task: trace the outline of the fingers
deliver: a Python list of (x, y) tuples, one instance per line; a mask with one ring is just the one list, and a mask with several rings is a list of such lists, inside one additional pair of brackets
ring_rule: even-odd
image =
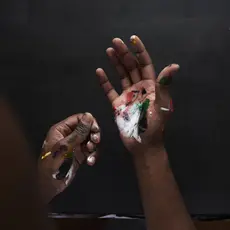
[(84, 153), (87, 158), (87, 163), (89, 166), (93, 166), (96, 162), (97, 156), (97, 150), (96, 152), (97, 145), (100, 141), (100, 132), (99, 127), (95, 119), (93, 126), (92, 124), (91, 132), (89, 140), (86, 144)]
[(112, 48), (108, 48), (106, 51), (107, 54), (111, 62), (115, 67), (120, 77), (121, 81), (122, 89), (124, 90), (131, 86), (131, 82), (129, 78), (129, 74), (128, 73), (121, 62), (117, 56), (116, 51)]
[[(55, 160), (53, 164), (54, 168), (58, 169), (62, 164), (64, 162), (65, 156), (73, 152), (75, 148), (78, 149), (80, 144), (84, 141), (86, 140), (90, 133), (92, 124), (93, 124), (94, 120), (93, 116), (89, 113), (85, 113), (79, 121), (76, 127), (72, 133), (66, 137), (60, 140), (54, 148), (54, 149), (51, 156), (55, 158)], [(77, 151), (78, 155), (80, 155), (81, 151)], [(78, 156), (78, 157), (82, 158), (79, 156)]]
[(60, 133), (65, 137), (72, 133), (77, 125), (80, 119), (83, 115), (83, 114), (79, 113), (81, 114), (75, 114), (63, 120), (51, 127), (51, 128), (47, 136), (52, 135), (53, 135), (54, 131), (58, 131)]
[(141, 69), (142, 79), (145, 80), (155, 80), (156, 76), (153, 64), (149, 54), (148, 53), (144, 45), (138, 36), (134, 35), (132, 36), (131, 36), (130, 40), (136, 54), (136, 56), (140, 66), (141, 66), (140, 71)]
[[(95, 135), (94, 137), (96, 142), (94, 143), (99, 143), (100, 141), (100, 129), (98, 124), (96, 120), (95, 118), (91, 128), (91, 135), (95, 134), (99, 136), (97, 137)], [(98, 140), (96, 140), (97, 138), (98, 138)]]
[(94, 121), (94, 117), (89, 113), (85, 113), (79, 121), (79, 122), (73, 132), (68, 136), (66, 138), (67, 141), (69, 146), (75, 147), (77, 145), (81, 144), (88, 136), (91, 130), (91, 127)]
[(135, 57), (134, 56), (129, 50), (128, 48), (123, 41), (119, 38), (115, 38), (112, 42), (115, 50), (119, 58), (129, 73), (131, 79), (134, 84), (140, 81), (141, 80), (141, 76), (138, 67), (138, 62), (137, 62)]
[(119, 97), (118, 93), (117, 93), (108, 79), (108, 78), (103, 69), (99, 68), (96, 71), (96, 75), (98, 76), (101, 87), (105, 90), (104, 91), (111, 103), (113, 103), (114, 100)]
[(172, 81), (172, 77), (179, 69), (180, 68), (178, 64), (172, 64), (168, 66), (163, 69), (160, 73), (157, 79), (157, 83), (158, 83), (162, 86), (166, 86), (170, 85)]
[(157, 87), (157, 100), (160, 106), (160, 109), (162, 113), (165, 118), (168, 118), (170, 114), (170, 112), (173, 112), (173, 105), (172, 100), (169, 93), (168, 86), (171, 84), (172, 80), (172, 76), (178, 71), (179, 67), (179, 65), (177, 64), (171, 64), (163, 69), (160, 73), (157, 79), (158, 86), (160, 86), (161, 87)]
[(97, 149), (96, 151), (97, 144), (95, 143), (92, 140), (90, 141), (87, 142), (85, 155), (87, 156), (87, 164), (91, 166), (92, 166), (96, 163), (97, 155)]
[[(47, 153), (42, 155), (42, 160), (46, 158), (47, 164), (52, 162), (52, 169), (55, 171), (59, 169), (66, 159), (73, 159), (78, 165), (82, 164), (89, 155), (95, 151), (97, 145), (100, 141), (100, 129), (96, 120), (91, 114), (87, 113), (81, 114), (74, 115), (68, 118), (62, 122), (67, 121), (70, 129), (74, 131), (66, 137), (62, 139), (53, 147), (52, 152)], [(92, 144), (88, 144), (88, 149), (86, 146), (87, 140)], [(81, 146), (85, 146), (83, 150)]]
[(88, 141), (86, 145), (86, 148), (89, 153), (91, 153), (95, 151), (96, 149), (96, 144), (94, 142), (90, 141)]

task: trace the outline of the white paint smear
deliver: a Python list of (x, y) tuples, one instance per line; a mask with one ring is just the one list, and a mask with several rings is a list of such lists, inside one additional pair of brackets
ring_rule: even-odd
[(67, 174), (66, 175), (67, 180), (66, 180), (65, 184), (66, 182), (66, 185), (68, 185), (70, 181), (73, 177), (74, 176), (75, 166), (73, 162)]
[(117, 116), (115, 118), (116, 123), (121, 133), (126, 137), (134, 138), (139, 142), (141, 143), (141, 139), (139, 135), (138, 134), (138, 124), (140, 116), (140, 113), (139, 104), (135, 103), (137, 104), (130, 105), (128, 108), (124, 105), (119, 106), (117, 109), (117, 112), (118, 110), (120, 114)]

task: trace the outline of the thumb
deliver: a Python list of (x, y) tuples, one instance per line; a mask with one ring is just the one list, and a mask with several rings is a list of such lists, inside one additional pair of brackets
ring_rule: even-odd
[(80, 144), (87, 139), (87, 138), (90, 133), (91, 127), (93, 123), (94, 119), (92, 115), (89, 113), (84, 113), (82, 117), (74, 130), (66, 139), (68, 139), (67, 141), (71, 146)]
[(82, 117), (74, 130), (70, 135), (63, 139), (58, 142), (53, 151), (54, 152), (53, 156), (55, 160), (53, 167), (56, 171), (63, 163), (65, 158), (64, 156), (69, 153), (73, 152), (73, 149), (85, 141), (90, 133), (91, 127), (93, 123), (94, 119), (92, 115), (89, 113), (85, 113)]

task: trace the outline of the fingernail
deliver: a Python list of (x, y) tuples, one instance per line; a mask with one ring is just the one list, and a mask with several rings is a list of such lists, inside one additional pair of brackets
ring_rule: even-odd
[(118, 41), (119, 39), (122, 43), (123, 45), (124, 43), (124, 41), (122, 39), (118, 38)]
[(92, 165), (95, 164), (96, 159), (95, 158), (94, 156), (89, 156), (87, 159), (88, 164)]
[(135, 45), (137, 43), (136, 38), (135, 34), (134, 36), (133, 34), (130, 38), (130, 42)]
[(172, 81), (172, 77), (170, 76), (168, 77), (164, 77), (160, 79), (159, 84), (163, 85), (167, 86), (165, 85), (170, 85)]
[(93, 142), (97, 143), (99, 140), (98, 135), (96, 134), (92, 134), (92, 136), (91, 137)]
[(113, 41), (118, 40), (123, 44), (124, 44), (123, 40), (119, 38), (114, 38)]
[(93, 152), (95, 148), (93, 143), (90, 141), (88, 141), (86, 145), (89, 152)]
[(181, 67), (177, 64), (171, 64), (167, 66), (169, 67), (173, 66), (176, 67), (178, 69)]
[(92, 115), (89, 113), (85, 113), (82, 118), (81, 120), (83, 121), (81, 122), (88, 123), (86, 124), (91, 123), (92, 119)]
[(180, 66), (178, 64), (174, 64), (176, 68), (177, 67), (179, 70)]

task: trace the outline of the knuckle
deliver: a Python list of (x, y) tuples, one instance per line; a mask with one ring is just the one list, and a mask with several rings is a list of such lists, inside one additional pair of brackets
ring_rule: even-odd
[(81, 122), (80, 122), (75, 129), (75, 131), (78, 135), (83, 136), (87, 135), (89, 133), (89, 129), (90, 127), (86, 125)]

